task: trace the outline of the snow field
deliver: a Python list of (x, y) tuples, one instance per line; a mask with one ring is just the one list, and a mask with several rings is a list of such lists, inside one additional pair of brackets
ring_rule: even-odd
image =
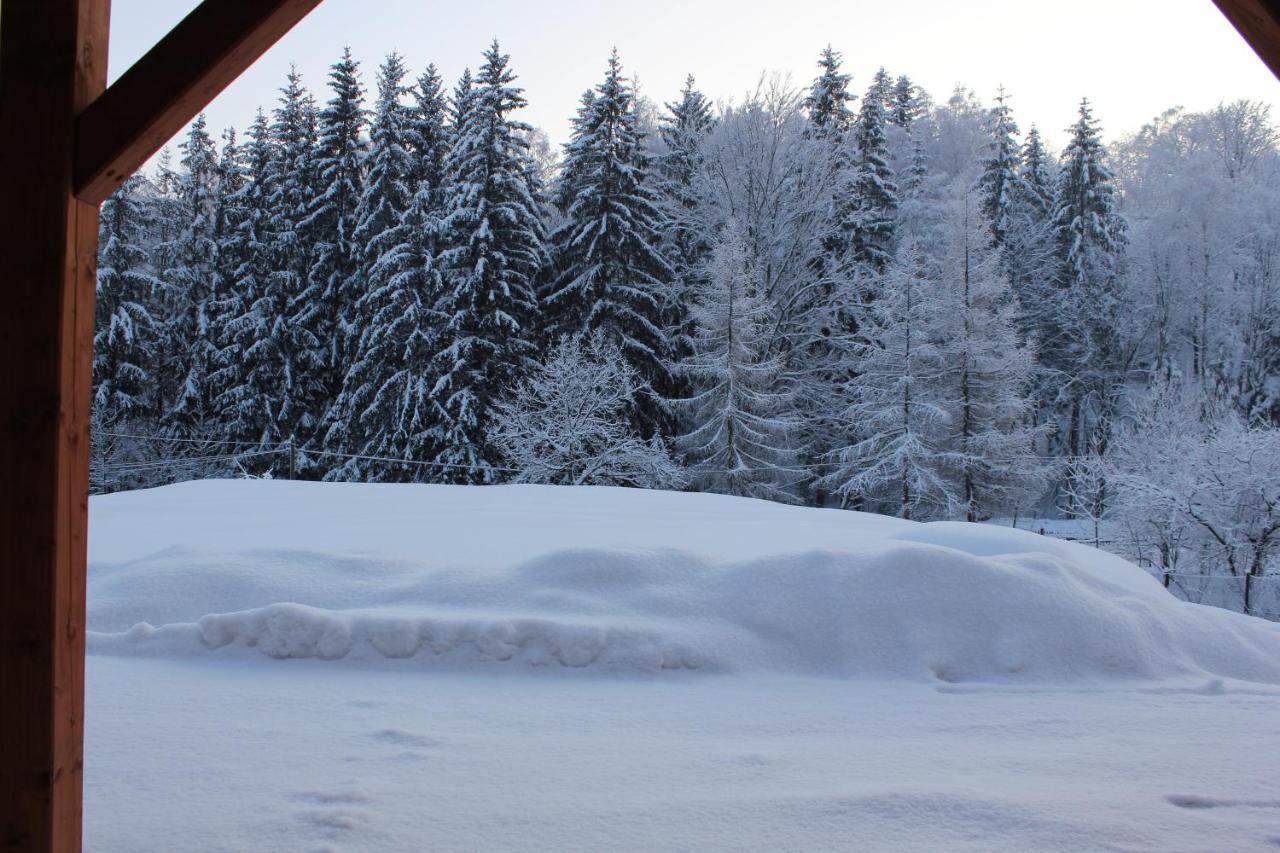
[(519, 486), (485, 488), (207, 481), (93, 499), (89, 604), (90, 651), (99, 654), (215, 658), (243, 654), (356, 662), (389, 657), (417, 667), (493, 669), (499, 665), (621, 674), (692, 670), (952, 682), (993, 681), (1042, 683), (1201, 678), (1280, 683), (1280, 625), (1179, 602), (1137, 567), (1083, 546), (990, 526), (938, 523), (924, 525), (855, 513), (801, 509), (721, 496), (616, 489)]

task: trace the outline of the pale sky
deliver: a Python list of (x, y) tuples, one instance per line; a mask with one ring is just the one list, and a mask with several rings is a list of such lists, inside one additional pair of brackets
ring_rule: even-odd
[[(639, 75), (642, 91), (659, 103), (673, 99), (688, 72), (712, 99), (741, 95), (766, 71), (783, 71), (805, 86), (813, 79), (818, 51), (829, 42), (842, 53), (859, 95), (878, 66), (909, 75), (941, 102), (961, 82), (988, 102), (1003, 83), (1023, 131), (1037, 123), (1052, 143), (1060, 144), (1082, 95), (1091, 98), (1108, 139), (1132, 130), (1172, 105), (1203, 110), (1223, 99), (1249, 98), (1280, 104), (1280, 85), (1209, 0), (965, 0), (774, 0), (632, 0), (626, 3), (579, 0), (474, 0), (462, 3), (433, 0), (326, 0), (207, 109), (212, 129), (247, 126), (258, 104), (271, 109), (290, 63), (295, 62), (320, 103), (328, 99), (326, 70), (348, 44), (362, 64), (362, 80), (372, 102), (376, 67), (389, 50), (401, 52), (414, 75), (434, 61), (451, 84), (466, 66), (475, 67), (491, 38), (498, 37), (530, 101), (522, 119), (545, 129), (556, 143), (564, 141), (581, 92), (600, 80), (610, 48), (616, 46), (628, 71)], [(198, 0), (112, 0), (110, 73), (113, 79), (194, 6)]]

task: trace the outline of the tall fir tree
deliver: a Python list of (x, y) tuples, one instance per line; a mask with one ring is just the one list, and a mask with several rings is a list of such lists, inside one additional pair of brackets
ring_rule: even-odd
[(310, 453), (317, 428), (328, 404), (328, 342), (320, 336), (326, 331), (326, 305), (302, 298), (312, 280), (310, 272), (314, 257), (309, 217), (319, 186), (316, 176), (318, 117), (315, 103), (295, 68), (289, 74), (270, 127), (272, 161), (269, 165), (266, 236), (270, 265), (259, 314), (270, 335), (259, 340), (266, 363), (264, 372), (256, 377), (268, 410), (269, 423), (264, 425), (264, 434), (271, 439), (288, 442), (299, 451), (294, 457), (298, 474), (313, 477), (323, 473), (326, 461)]
[(157, 323), (152, 315), (153, 293), (160, 291), (160, 283), (151, 272), (146, 244), (148, 223), (146, 205), (140, 193), (146, 179), (134, 175), (102, 204), (100, 220), (99, 254), (96, 290), (93, 374), (95, 416), (108, 427), (153, 416), (156, 403), (155, 386)]
[[(610, 56), (606, 76), (577, 118), (563, 165), (563, 222), (551, 237), (555, 275), (544, 302), (554, 327), (564, 333), (601, 332), (621, 353), (643, 382), (660, 389), (668, 383), (667, 348), (660, 312), (661, 297), (675, 273), (661, 251), (661, 216), (655, 204), (636, 121), (633, 93), (615, 52)], [(666, 417), (657, 400), (636, 400), (636, 426), (645, 439), (661, 431)]]
[(987, 220), (994, 245), (1003, 246), (1012, 224), (1014, 209), (1019, 197), (1021, 154), (1016, 137), (1019, 131), (1009, 106), (1006, 91), (1002, 87), (998, 90), (995, 106), (990, 113), (988, 153), (981, 163), (982, 170), (978, 182), (981, 198), (981, 211)]
[(889, 122), (907, 131), (911, 131), (916, 120), (921, 116), (923, 110), (917, 88), (907, 75), (900, 75), (894, 83), (890, 98), (890, 106), (887, 117)]
[(530, 158), (523, 134), (529, 127), (512, 116), (527, 103), (496, 40), (484, 54), (484, 64), (469, 89), (460, 88), (454, 141), (446, 162), (447, 186), (438, 266), (443, 280), (441, 345), (432, 363), (435, 380), (431, 391), (437, 422), (432, 436), (442, 477), (452, 482), (479, 483), (496, 481), (500, 456), (488, 438), (492, 404), (519, 380), (533, 354), (539, 319), (536, 285), (546, 261), (544, 224), (540, 217), (540, 205), (529, 189)]
[(316, 184), (307, 202), (308, 210), (298, 227), (307, 235), (311, 255), (305, 289), (299, 299), (311, 312), (305, 322), (324, 347), (322, 375), (318, 379), (326, 399), (334, 395), (341, 384), (345, 366), (355, 349), (355, 303), (363, 287), (359, 259), (362, 247), (356, 231), (358, 220), (357, 206), (364, 190), (363, 160), (366, 152), (363, 137), (366, 121), (358, 64), (347, 47), (339, 61), (331, 66), (329, 76), (330, 98), (318, 115), (318, 136), (313, 167)]
[(213, 241), (217, 248), (213, 265), (212, 292), (214, 296), (210, 321), (211, 327), (209, 336), (214, 348), (207, 381), (215, 432), (223, 433), (226, 421), (220, 408), (223, 393), (235, 380), (235, 375), (240, 366), (232, 345), (232, 335), (227, 325), (239, 314), (240, 304), (236, 288), (239, 267), (243, 262), (243, 246), (237, 238), (237, 232), (244, 215), (240, 202), (242, 190), (246, 181), (244, 160), (234, 128), (228, 128), (223, 135), (224, 142), (217, 166), (214, 210)]
[[(412, 137), (410, 109), (402, 102), (408, 90), (404, 83), (405, 69), (399, 54), (389, 54), (378, 72), (378, 98), (370, 130), (371, 145), (367, 161), (367, 178), (357, 206), (353, 236), (358, 248), (358, 291), (350, 292), (350, 319), (344, 326), (344, 381), (327, 418), (326, 443), (331, 447), (369, 453), (372, 433), (382, 431), (377, 417), (366, 412), (371, 394), (384, 384), (380, 371), (399, 368), (403, 354), (388, 346), (375, 343), (373, 338), (386, 337), (380, 329), (390, 321), (384, 313), (389, 302), (398, 302), (399, 294), (387, 290), (398, 271), (387, 257), (405, 240), (403, 218), (410, 205), (415, 164), (410, 149)], [(420, 311), (420, 298), (402, 307), (412, 315), (400, 319), (415, 326), (428, 320)], [(330, 470), (350, 479), (363, 467), (358, 460), (350, 460)], [(392, 448), (380, 446), (377, 453), (387, 455)], [(418, 227), (431, 228), (430, 222), (422, 221)]]
[(856, 146), (856, 159), (840, 215), (840, 226), (847, 236), (852, 260), (861, 268), (877, 272), (882, 271), (892, 258), (895, 217), (899, 202), (899, 191), (886, 138), (884, 100), (888, 77), (880, 70), (863, 100), (853, 133)]
[(821, 51), (818, 63), (820, 73), (813, 83), (804, 103), (811, 124), (817, 135), (841, 140), (853, 125), (854, 115), (851, 106), (856, 97), (848, 89), (852, 76), (841, 72), (843, 59), (841, 54), (829, 45)]
[(180, 436), (205, 435), (214, 422), (210, 376), (217, 363), (214, 316), (219, 296), (214, 290), (219, 245), (216, 239), (218, 154), (208, 131), (204, 114), (197, 117), (180, 146), (182, 173), (177, 180), (177, 230), (172, 240), (159, 247), (167, 306), (162, 345), (163, 372), (173, 383), (167, 390), (163, 420), (169, 429)]
[(1021, 152), (1019, 189), (1024, 193), (1032, 215), (1040, 221), (1050, 220), (1054, 211), (1054, 197), (1053, 174), (1050, 160), (1037, 127), (1033, 125), (1029, 130)]
[[(715, 123), (712, 106), (706, 97), (695, 88), (694, 78), (689, 74), (677, 101), (667, 104), (659, 129), (663, 151), (655, 164), (658, 178), (656, 200), (662, 214), (663, 232), (661, 251), (671, 264), (674, 275), (663, 295), (660, 313), (673, 364), (691, 354), (690, 342), (693, 331), (689, 308), (704, 282), (702, 277), (710, 251), (710, 241), (705, 233), (699, 213), (705, 142)], [(671, 397), (687, 397), (688, 385), (678, 372), (672, 375)]]
[(1071, 138), (1063, 153), (1055, 189), (1056, 206), (1052, 222), (1058, 262), (1056, 317), (1042, 345), (1052, 367), (1070, 379), (1062, 385), (1059, 401), (1068, 411), (1064, 434), (1069, 454), (1079, 457), (1105, 447), (1115, 409), (1122, 360), (1119, 315), (1119, 288), (1126, 234), (1126, 223), (1117, 210), (1115, 180), (1108, 166), (1100, 132), (1086, 98), (1080, 105), (1078, 120), (1071, 129)]
[[(267, 116), (260, 108), (240, 149), (243, 185), (229, 198), (238, 215), (222, 246), (222, 257), (235, 261), (231, 286), (222, 312), (225, 319), (217, 387), (222, 389), (216, 401), (222, 433), (227, 440), (255, 445), (260, 450), (274, 445), (279, 438), (275, 395), (279, 392), (281, 372), (289, 369), (287, 354), (293, 346), (281, 340), (289, 327), (287, 299), (276, 299), (271, 274), (273, 268), (270, 199), (275, 176), (273, 144)], [(255, 471), (275, 460), (265, 458), (255, 459)]]
[(445, 162), (450, 145), (448, 99), (445, 93), (443, 79), (434, 64), (429, 64), (413, 88), (414, 104), (409, 117), (408, 146), (412, 159), (411, 188), (416, 192), (424, 181), (431, 193), (430, 209), (438, 212), (444, 206)]

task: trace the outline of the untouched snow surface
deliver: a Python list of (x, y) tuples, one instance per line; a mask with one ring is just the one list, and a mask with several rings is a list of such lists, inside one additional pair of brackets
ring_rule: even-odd
[(87, 850), (490, 850), (495, 849), (1276, 850), (1280, 832), (1280, 625), (1177, 601), (1137, 567), (1086, 547), (992, 526), (918, 523), (715, 496), (597, 488), (455, 487), (210, 481), (95, 498), (91, 506), (86, 801)]
[(205, 481), (94, 499), (88, 621), (92, 652), (220, 657), (250, 648), (274, 658), (411, 658), (423, 666), (557, 666), (623, 673), (670, 669), (884, 677), (925, 681), (1145, 679), (1197, 675), (1280, 683), (1280, 625), (1178, 602), (1148, 575), (1114, 556), (1021, 531), (966, 524), (916, 524), (866, 514), (794, 508), (721, 496), (600, 488), (411, 486), (235, 481)]

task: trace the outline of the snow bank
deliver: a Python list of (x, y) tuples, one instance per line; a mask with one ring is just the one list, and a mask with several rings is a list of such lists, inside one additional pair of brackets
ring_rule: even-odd
[(1111, 555), (1022, 531), (967, 524), (919, 524), (854, 513), (796, 508), (719, 496), (599, 488), (411, 486), (208, 481), (92, 499), (89, 595), (90, 650), (95, 653), (172, 656), (260, 653), (276, 658), (403, 659), (410, 665), (475, 667), (500, 664), (624, 673), (667, 670), (756, 671), (939, 681), (1077, 681), (1214, 677), (1280, 683), (1280, 625), (1178, 601), (1144, 572)]

